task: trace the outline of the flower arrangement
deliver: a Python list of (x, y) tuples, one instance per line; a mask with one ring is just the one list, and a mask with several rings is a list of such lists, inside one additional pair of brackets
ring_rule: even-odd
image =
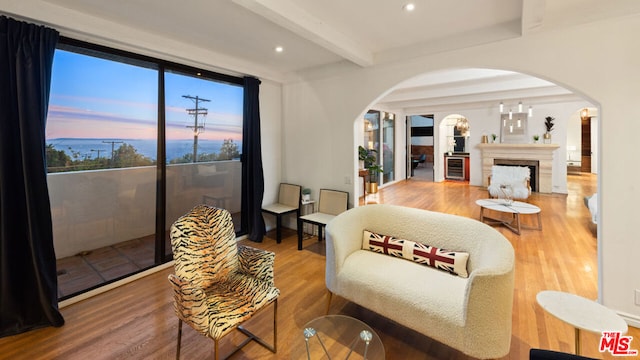
[(448, 140), (448, 152), (453, 152), (456, 145), (456, 140), (452, 137), (451, 136)]

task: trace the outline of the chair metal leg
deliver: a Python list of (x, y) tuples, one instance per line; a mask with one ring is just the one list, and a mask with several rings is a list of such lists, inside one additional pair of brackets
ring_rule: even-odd
[(282, 215), (280, 214), (279, 213), (276, 217), (276, 240), (278, 244), (281, 243), (282, 231)]
[(273, 345), (273, 353), (276, 353), (277, 351), (277, 306), (278, 304), (277, 297), (274, 302), (274, 309), (273, 326), (274, 330)]
[(332, 292), (328, 290), (328, 300), (327, 302), (326, 313), (324, 314), (328, 315), (329, 313), (331, 303), (333, 294)]
[(180, 358), (181, 341), (182, 329), (182, 323), (183, 323), (181, 319), (179, 319), (178, 332), (177, 345), (176, 360), (179, 360)]
[(303, 225), (303, 221), (298, 217), (297, 224), (298, 243), (298, 250), (302, 250), (302, 246), (303, 228), (302, 230)]
[[(273, 353), (277, 353), (277, 311), (278, 299), (276, 298), (273, 302), (274, 309), (273, 324), (273, 345), (268, 344), (268, 343), (240, 325), (236, 329), (248, 337), (238, 345), (232, 351), (221, 358), (219, 355), (219, 341), (222, 339), (212, 339), (214, 342), (214, 360), (226, 360), (242, 349), (247, 344), (253, 340)], [(178, 330), (179, 330), (178, 337), (178, 347), (176, 359), (179, 360), (180, 348), (180, 343), (182, 328), (182, 322), (180, 319)], [(259, 311), (264, 310), (264, 307), (260, 310)]]

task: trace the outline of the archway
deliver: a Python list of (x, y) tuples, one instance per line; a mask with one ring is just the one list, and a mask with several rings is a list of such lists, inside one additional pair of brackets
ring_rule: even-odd
[[(497, 143), (502, 141), (501, 109), (505, 113), (512, 109), (516, 110), (524, 105), (524, 112), (530, 111), (531, 115), (527, 117), (528, 126), (522, 137), (522, 142), (533, 143), (534, 136), (541, 138), (545, 131), (545, 117), (552, 116), (558, 120), (553, 135), (553, 142), (559, 145), (562, 150), (553, 160), (553, 193), (567, 193), (566, 178), (566, 160), (564, 155), (567, 144), (567, 122), (579, 107), (595, 109), (595, 106), (579, 93), (541, 78), (506, 70), (468, 68), (444, 70), (423, 74), (402, 82), (384, 92), (380, 97), (370, 104), (369, 108), (384, 108), (397, 114), (398, 118), (417, 115), (430, 114), (434, 119), (434, 141), (439, 143), (434, 145), (434, 181), (444, 181), (443, 155), (446, 151), (445, 138), (439, 137), (440, 122), (450, 115), (473, 119), (473, 130), (468, 137), (469, 175), (469, 185), (482, 186), (481, 152), (477, 146), (485, 136), (497, 135)], [(397, 161), (395, 170), (398, 175), (396, 179), (405, 179), (410, 169), (405, 162)], [(410, 158), (410, 148), (406, 146), (410, 140), (407, 135), (396, 138), (398, 144), (397, 149), (405, 148), (407, 153), (402, 159)], [(403, 133), (399, 127), (395, 133)], [(356, 140), (363, 137), (355, 135)], [(447, 77), (453, 80), (447, 82)]]
[[(441, 155), (434, 154), (434, 165), (442, 174), (435, 177), (436, 181), (444, 180), (444, 160), (441, 156), (446, 151), (446, 138), (438, 136), (440, 127), (447, 116), (454, 114), (473, 120), (473, 127), (469, 137), (472, 145), (469, 152), (470, 162), (469, 185), (482, 186), (481, 152), (476, 145), (481, 142), (484, 135), (490, 138), (494, 133), (501, 142), (501, 131), (500, 102), (504, 104), (506, 113), (510, 108), (517, 109), (519, 104), (523, 103), (526, 112), (531, 105), (533, 116), (529, 120), (527, 131), (524, 138), (527, 143), (533, 143), (533, 136), (537, 135), (541, 138), (545, 131), (544, 119), (548, 116), (556, 117), (556, 126), (551, 140), (559, 145), (553, 163), (553, 193), (567, 194), (567, 157), (565, 156), (568, 144), (567, 127), (571, 119), (578, 118), (577, 111), (584, 108), (596, 111), (599, 106), (579, 92), (546, 80), (521, 73), (504, 71), (514, 83), (520, 80), (533, 84), (530, 91), (525, 86), (509, 89), (504, 86), (483, 86), (479, 84), (492, 76), (468, 80), (468, 87), (476, 89), (475, 93), (461, 93), (460, 88), (465, 88), (465, 80), (460, 80), (461, 76), (455, 74), (450, 77), (457, 80), (447, 85), (442, 79), (447, 78), (446, 71), (438, 71), (436, 77), (441, 80), (421, 87), (415, 78), (426, 78), (427, 83), (430, 79), (428, 74), (418, 76), (408, 81), (410, 88), (401, 83), (389, 89), (369, 106), (374, 107), (383, 105), (387, 108), (392, 108), (399, 117), (422, 114), (432, 114), (434, 118), (434, 148), (441, 147)], [(423, 103), (417, 98), (409, 99), (407, 94), (412, 92), (426, 94), (433, 97), (425, 97)], [(600, 242), (597, 238), (597, 262), (601, 264)], [(499, 70), (476, 69), (480, 72), (485, 71), (503, 73)], [(552, 93), (544, 93), (540, 88), (553, 89)], [(476, 90), (485, 88), (485, 92)], [(601, 283), (597, 288), (601, 292)], [(453, 68), (453, 72), (461, 70)]]

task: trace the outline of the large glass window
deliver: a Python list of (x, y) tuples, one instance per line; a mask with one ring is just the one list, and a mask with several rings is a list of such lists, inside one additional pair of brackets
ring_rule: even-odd
[(242, 166), (240, 154), (242, 146), (243, 90), (240, 79), (65, 39), (55, 54), (46, 132), (48, 175), (58, 272), (59, 298), (65, 298), (170, 260), (171, 254), (167, 231), (173, 221), (200, 202), (230, 209), (239, 233), (242, 215), (241, 202)]
[(242, 148), (243, 90), (241, 86), (214, 81), (178, 72), (166, 72), (165, 77), (167, 163), (171, 164), (167, 168), (167, 221), (172, 222), (198, 203), (205, 203), (229, 210), (233, 216), (236, 230), (240, 230), (241, 196), (241, 171), (240, 152)]

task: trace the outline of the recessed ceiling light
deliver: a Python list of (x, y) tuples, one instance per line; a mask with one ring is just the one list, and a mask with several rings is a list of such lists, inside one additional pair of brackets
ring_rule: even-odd
[(284, 48), (281, 46), (276, 46), (275, 49), (276, 52), (280, 53), (284, 51)]
[(415, 4), (413, 3), (408, 3), (404, 5), (403, 8), (405, 11), (410, 12), (414, 10), (415, 8)]

